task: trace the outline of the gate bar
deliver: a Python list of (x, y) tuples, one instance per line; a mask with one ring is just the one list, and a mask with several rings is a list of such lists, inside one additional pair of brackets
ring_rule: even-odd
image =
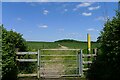
[(38, 49), (38, 60), (37, 58), (38, 63), (37, 68), (38, 66), (37, 70), (37, 74), (38, 80), (40, 77), (40, 70), (39, 72), (40, 68), (40, 59), (39, 61), (40, 57), (39, 59), (40, 51)]
[(83, 51), (82, 53), (83, 50), (81, 48), (79, 55), (79, 75), (82, 76), (83, 74), (83, 66), (82, 55)]
[(79, 51), (81, 49), (41, 49), (41, 50), (45, 51), (43, 50), (48, 50), (53, 51), (51, 50), (57, 51), (62, 50), (73, 51)]

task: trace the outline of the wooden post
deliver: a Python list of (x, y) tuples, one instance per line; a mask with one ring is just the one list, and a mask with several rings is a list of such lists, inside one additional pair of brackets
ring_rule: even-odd
[(93, 52), (96, 56), (94, 56), (95, 60), (97, 55), (98, 55), (97, 48), (95, 48)]
[(98, 55), (98, 51), (96, 47), (95, 50), (95, 54)]
[(38, 49), (37, 61), (37, 77), (39, 80), (40, 76), (40, 59), (39, 54), (40, 56), (40, 51)]
[[(78, 67), (78, 55), (77, 51), (75, 51), (76, 53), (76, 66)], [(76, 75), (78, 75), (78, 69), (77, 67), (76, 70)]]
[(87, 34), (87, 38), (88, 44), (88, 53), (92, 52), (91, 51), (91, 41), (90, 34)]
[[(17, 54), (19, 50), (19, 48), (16, 48), (16, 54)], [(16, 55), (16, 61), (18, 58), (18, 56)]]
[(83, 74), (83, 67), (82, 54), (83, 53), (82, 50), (81, 48), (79, 55), (79, 75), (82, 76)]
[[(90, 34), (87, 34), (88, 47), (88, 50), (87, 51), (89, 55), (91, 52), (91, 39)], [(90, 58), (89, 56), (87, 60), (90, 61), (91, 56)], [(90, 65), (88, 62), (88, 67), (89, 69)]]

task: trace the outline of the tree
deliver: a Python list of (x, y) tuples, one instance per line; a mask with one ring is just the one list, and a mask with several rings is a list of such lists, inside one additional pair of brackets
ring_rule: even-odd
[(119, 64), (120, 58), (120, 11), (116, 11), (116, 15), (111, 21), (110, 19), (106, 22), (104, 26), (106, 26), (103, 29), (103, 31), (101, 31), (101, 35), (99, 36), (98, 41), (99, 42), (101, 46), (100, 47), (100, 52), (97, 58), (93, 63), (88, 71), (87, 78), (90, 80), (120, 80), (120, 62)]
[(2, 80), (16, 80), (17, 79), (17, 75), (18, 71), (16, 61), (16, 48), (19, 48), (19, 51), (27, 51), (26, 41), (23, 39), (21, 34), (13, 31), (12, 30), (8, 31), (4, 28), (3, 29), (3, 24), (2, 27), (2, 77), (3, 75)]

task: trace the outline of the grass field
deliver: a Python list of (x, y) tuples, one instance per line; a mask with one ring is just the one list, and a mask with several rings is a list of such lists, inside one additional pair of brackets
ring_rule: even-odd
[[(57, 44), (60, 44), (69, 48), (77, 49), (75, 48), (82, 49), (87, 49), (87, 42), (39, 42), (31, 41), (27, 41), (27, 46), (28, 44), (29, 48), (34, 49), (48, 49), (55, 48), (59, 48), (59, 45)], [(97, 48), (99, 46), (98, 43), (94, 42), (91, 43), (91, 48)]]

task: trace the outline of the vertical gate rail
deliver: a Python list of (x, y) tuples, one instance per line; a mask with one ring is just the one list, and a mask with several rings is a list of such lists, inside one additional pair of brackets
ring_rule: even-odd
[(88, 70), (89, 68), (90, 67), (85, 68), (84, 65), (87, 64), (87, 65), (90, 64), (88, 65), (92, 64), (92, 60), (88, 59), (90, 60), (85, 61), (84, 58), (90, 58), (94, 59), (92, 58), (96, 59), (98, 52), (97, 48), (95, 48), (94, 50), (93, 48), (93, 53), (85, 54), (84, 55), (83, 50), (80, 50), (79, 57), (79, 74), (80, 76), (84, 76), (84, 72)]
[(38, 50), (37, 63), (37, 77), (39, 80), (40, 76), (40, 50)]
[(83, 50), (81, 48), (79, 55), (79, 75), (82, 76), (83, 74), (83, 63), (82, 56)]
[[(18, 77), (25, 77), (32, 76), (30, 77), (35, 76), (37, 76), (38, 79), (40, 77), (39, 72), (40, 61), (39, 60), (39, 49), (38, 52), (17, 52), (16, 55), (17, 56), (16, 59), (18, 62), (36, 62), (37, 66), (37, 70), (36, 74), (18, 74)], [(23, 55), (27, 55), (25, 54), (32, 55), (37, 55), (37, 59), (18, 59), (18, 56)]]

